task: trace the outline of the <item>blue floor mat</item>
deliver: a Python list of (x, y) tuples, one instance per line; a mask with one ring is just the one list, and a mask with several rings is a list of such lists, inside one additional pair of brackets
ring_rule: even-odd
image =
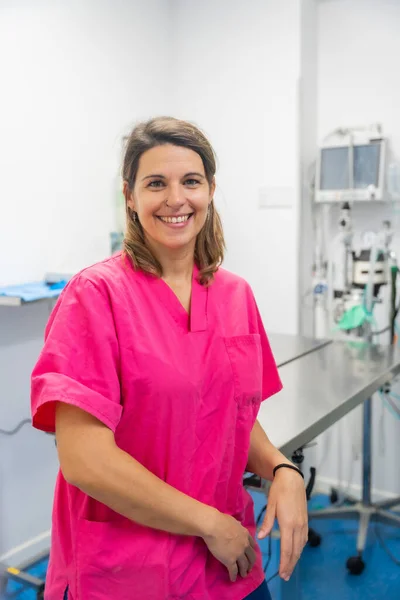
[[(345, 567), (347, 558), (356, 554), (356, 542), (358, 527), (357, 521), (329, 520), (311, 522), (310, 524), (322, 537), (322, 545), (316, 548), (305, 547), (300, 563), (301, 600), (400, 600), (400, 568), (390, 559), (377, 538), (373, 524), (370, 529), (364, 559), (366, 563), (366, 570), (359, 576), (350, 575)], [(400, 531), (393, 527), (379, 525), (379, 532), (390, 552), (400, 560)], [(6, 600), (36, 600), (36, 594), (34, 590), (25, 589), (15, 582), (9, 581), (7, 589)], [(279, 565), (279, 541), (273, 539), (271, 543), (271, 557), (267, 571), (267, 579), (277, 572)], [(280, 600), (281, 581), (276, 577), (269, 585), (273, 600)], [(33, 575), (44, 579), (48, 562), (44, 561), (30, 570)], [(323, 496), (316, 496), (310, 503), (310, 509), (322, 508), (328, 504), (328, 499)], [(263, 494), (255, 493), (254, 498), (256, 517), (264, 505)], [(263, 540), (260, 544), (265, 564), (268, 559), (269, 540)]]

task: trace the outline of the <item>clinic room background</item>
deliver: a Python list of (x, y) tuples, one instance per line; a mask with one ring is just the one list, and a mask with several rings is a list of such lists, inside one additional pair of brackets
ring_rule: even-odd
[[(17, 300), (21, 285), (45, 280), (56, 298), (58, 285), (86, 266), (110, 255), (120, 242), (122, 206), (120, 168), (124, 140), (137, 120), (168, 114), (195, 122), (211, 138), (218, 157), (216, 202), (222, 216), (227, 243), (226, 268), (244, 277), (252, 285), (268, 334), (354, 340), (368, 322), (372, 341), (385, 346), (398, 339), (393, 307), (398, 301), (392, 275), (400, 252), (400, 83), (397, 75), (400, 52), (400, 2), (396, 0), (57, 0), (3, 0), (0, 4), (0, 53), (2, 57), (0, 109), (0, 379), (0, 565), (20, 565), (48, 549), (53, 490), (58, 464), (54, 438), (29, 426), (30, 373), (42, 346), (44, 327), (56, 299)], [(312, 446), (304, 449), (303, 471), (317, 467), (313, 495), (339, 503), (349, 494), (359, 498), (362, 493), (363, 407), (354, 403), (355, 409), (317, 435)], [(373, 389), (372, 444), (372, 492), (374, 500), (389, 500), (400, 495), (399, 449), (400, 387), (393, 367), (389, 402), (382, 388)], [(329, 150), (345, 147), (344, 164), (350, 167), (360, 145), (374, 148), (376, 178), (356, 199), (342, 189), (324, 196), (321, 184)], [(385, 593), (368, 596), (361, 578), (346, 579), (345, 559), (355, 553), (355, 536), (357, 521), (339, 560), (338, 577), (344, 580), (342, 598), (400, 598), (400, 570), (383, 550), (379, 565), (392, 582)], [(319, 579), (319, 591), (329, 597), (318, 572), (324, 565), (324, 535), (317, 559), (302, 556), (307, 574)], [(386, 544), (400, 561), (399, 530), (388, 526)], [(350, 273), (362, 277), (347, 298), (342, 294)], [(364, 311), (368, 288), (379, 294)], [(320, 598), (309, 590), (304, 582), (303, 598)], [(267, 434), (277, 443), (272, 422)], [(378, 261), (384, 271), (370, 273)], [(276, 599), (281, 592), (277, 586), (270, 589)], [(15, 284), (17, 292), (7, 295), (6, 289)], [(366, 570), (378, 570), (371, 558)], [(380, 545), (372, 535), (368, 546)], [(254, 492), (257, 507), (260, 492)]]

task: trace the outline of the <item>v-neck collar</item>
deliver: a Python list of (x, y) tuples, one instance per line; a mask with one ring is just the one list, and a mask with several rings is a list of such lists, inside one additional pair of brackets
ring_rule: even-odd
[(197, 332), (206, 331), (208, 327), (207, 310), (208, 306), (208, 287), (201, 285), (197, 279), (199, 272), (198, 266), (194, 265), (192, 280), (191, 307), (190, 314), (190, 321), (189, 328), (191, 332)]
[(208, 288), (200, 284), (197, 279), (199, 272), (198, 266), (194, 265), (192, 277), (192, 285), (190, 307), (190, 315), (189, 315), (172, 289), (162, 278), (157, 278), (146, 273), (142, 273), (151, 281), (154, 290), (157, 294), (165, 308), (167, 309), (175, 321), (187, 332), (193, 333), (207, 330), (208, 322), (207, 316)]

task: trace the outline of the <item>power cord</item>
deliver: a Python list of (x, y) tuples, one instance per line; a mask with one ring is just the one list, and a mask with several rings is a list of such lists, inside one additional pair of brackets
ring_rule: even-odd
[[(271, 533), (268, 538), (268, 554), (266, 562), (264, 566), (264, 573), (266, 574), (268, 568), (270, 564), (272, 557), (272, 540)], [(261, 510), (257, 518), (256, 523), (257, 528), (260, 524), (267, 507), (267, 505), (265, 505)], [(266, 582), (267, 584), (269, 583), (280, 574), (278, 570), (276, 573), (269, 578)]]
[(27, 424), (31, 424), (31, 420), (29, 419), (23, 419), (14, 429), (10, 430), (6, 430), (0, 429), (0, 435), (11, 436), (15, 435), (19, 432), (21, 428)]
[(267, 505), (265, 505), (261, 510), (257, 518), (256, 523), (257, 528), (260, 525), (261, 521), (261, 520), (263, 516), (266, 511)]
[(400, 419), (400, 410), (396, 404), (393, 400), (393, 399), (390, 395), (386, 395), (385, 399), (390, 407), (391, 407), (391, 411), (393, 415), (394, 416), (398, 419)]
[(386, 407), (396, 419), (400, 419), (400, 410), (399, 408), (393, 400), (394, 396), (393, 394), (386, 390), (380, 390), (379, 394), (381, 399), (386, 406)]
[(378, 540), (382, 548), (391, 560), (396, 566), (400, 567), (400, 560), (394, 556), (387, 546), (379, 529), (377, 525), (377, 523), (375, 523), (375, 533)]
[(268, 538), (268, 555), (267, 560), (264, 567), (264, 573), (266, 574), (268, 568), (272, 557), (272, 540), (271, 533)]
[(277, 571), (274, 575), (269, 578), (266, 582), (268, 584), (279, 575), (279, 571)]

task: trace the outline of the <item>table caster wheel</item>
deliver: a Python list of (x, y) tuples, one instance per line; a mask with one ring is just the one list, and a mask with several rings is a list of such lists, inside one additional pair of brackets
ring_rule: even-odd
[(311, 528), (309, 528), (308, 535), (308, 544), (312, 547), (316, 547), (320, 546), (322, 540), (321, 535), (316, 532)]
[(365, 563), (360, 555), (356, 557), (351, 557), (347, 560), (346, 565), (347, 568), (352, 575), (359, 575), (364, 571), (365, 567)]

